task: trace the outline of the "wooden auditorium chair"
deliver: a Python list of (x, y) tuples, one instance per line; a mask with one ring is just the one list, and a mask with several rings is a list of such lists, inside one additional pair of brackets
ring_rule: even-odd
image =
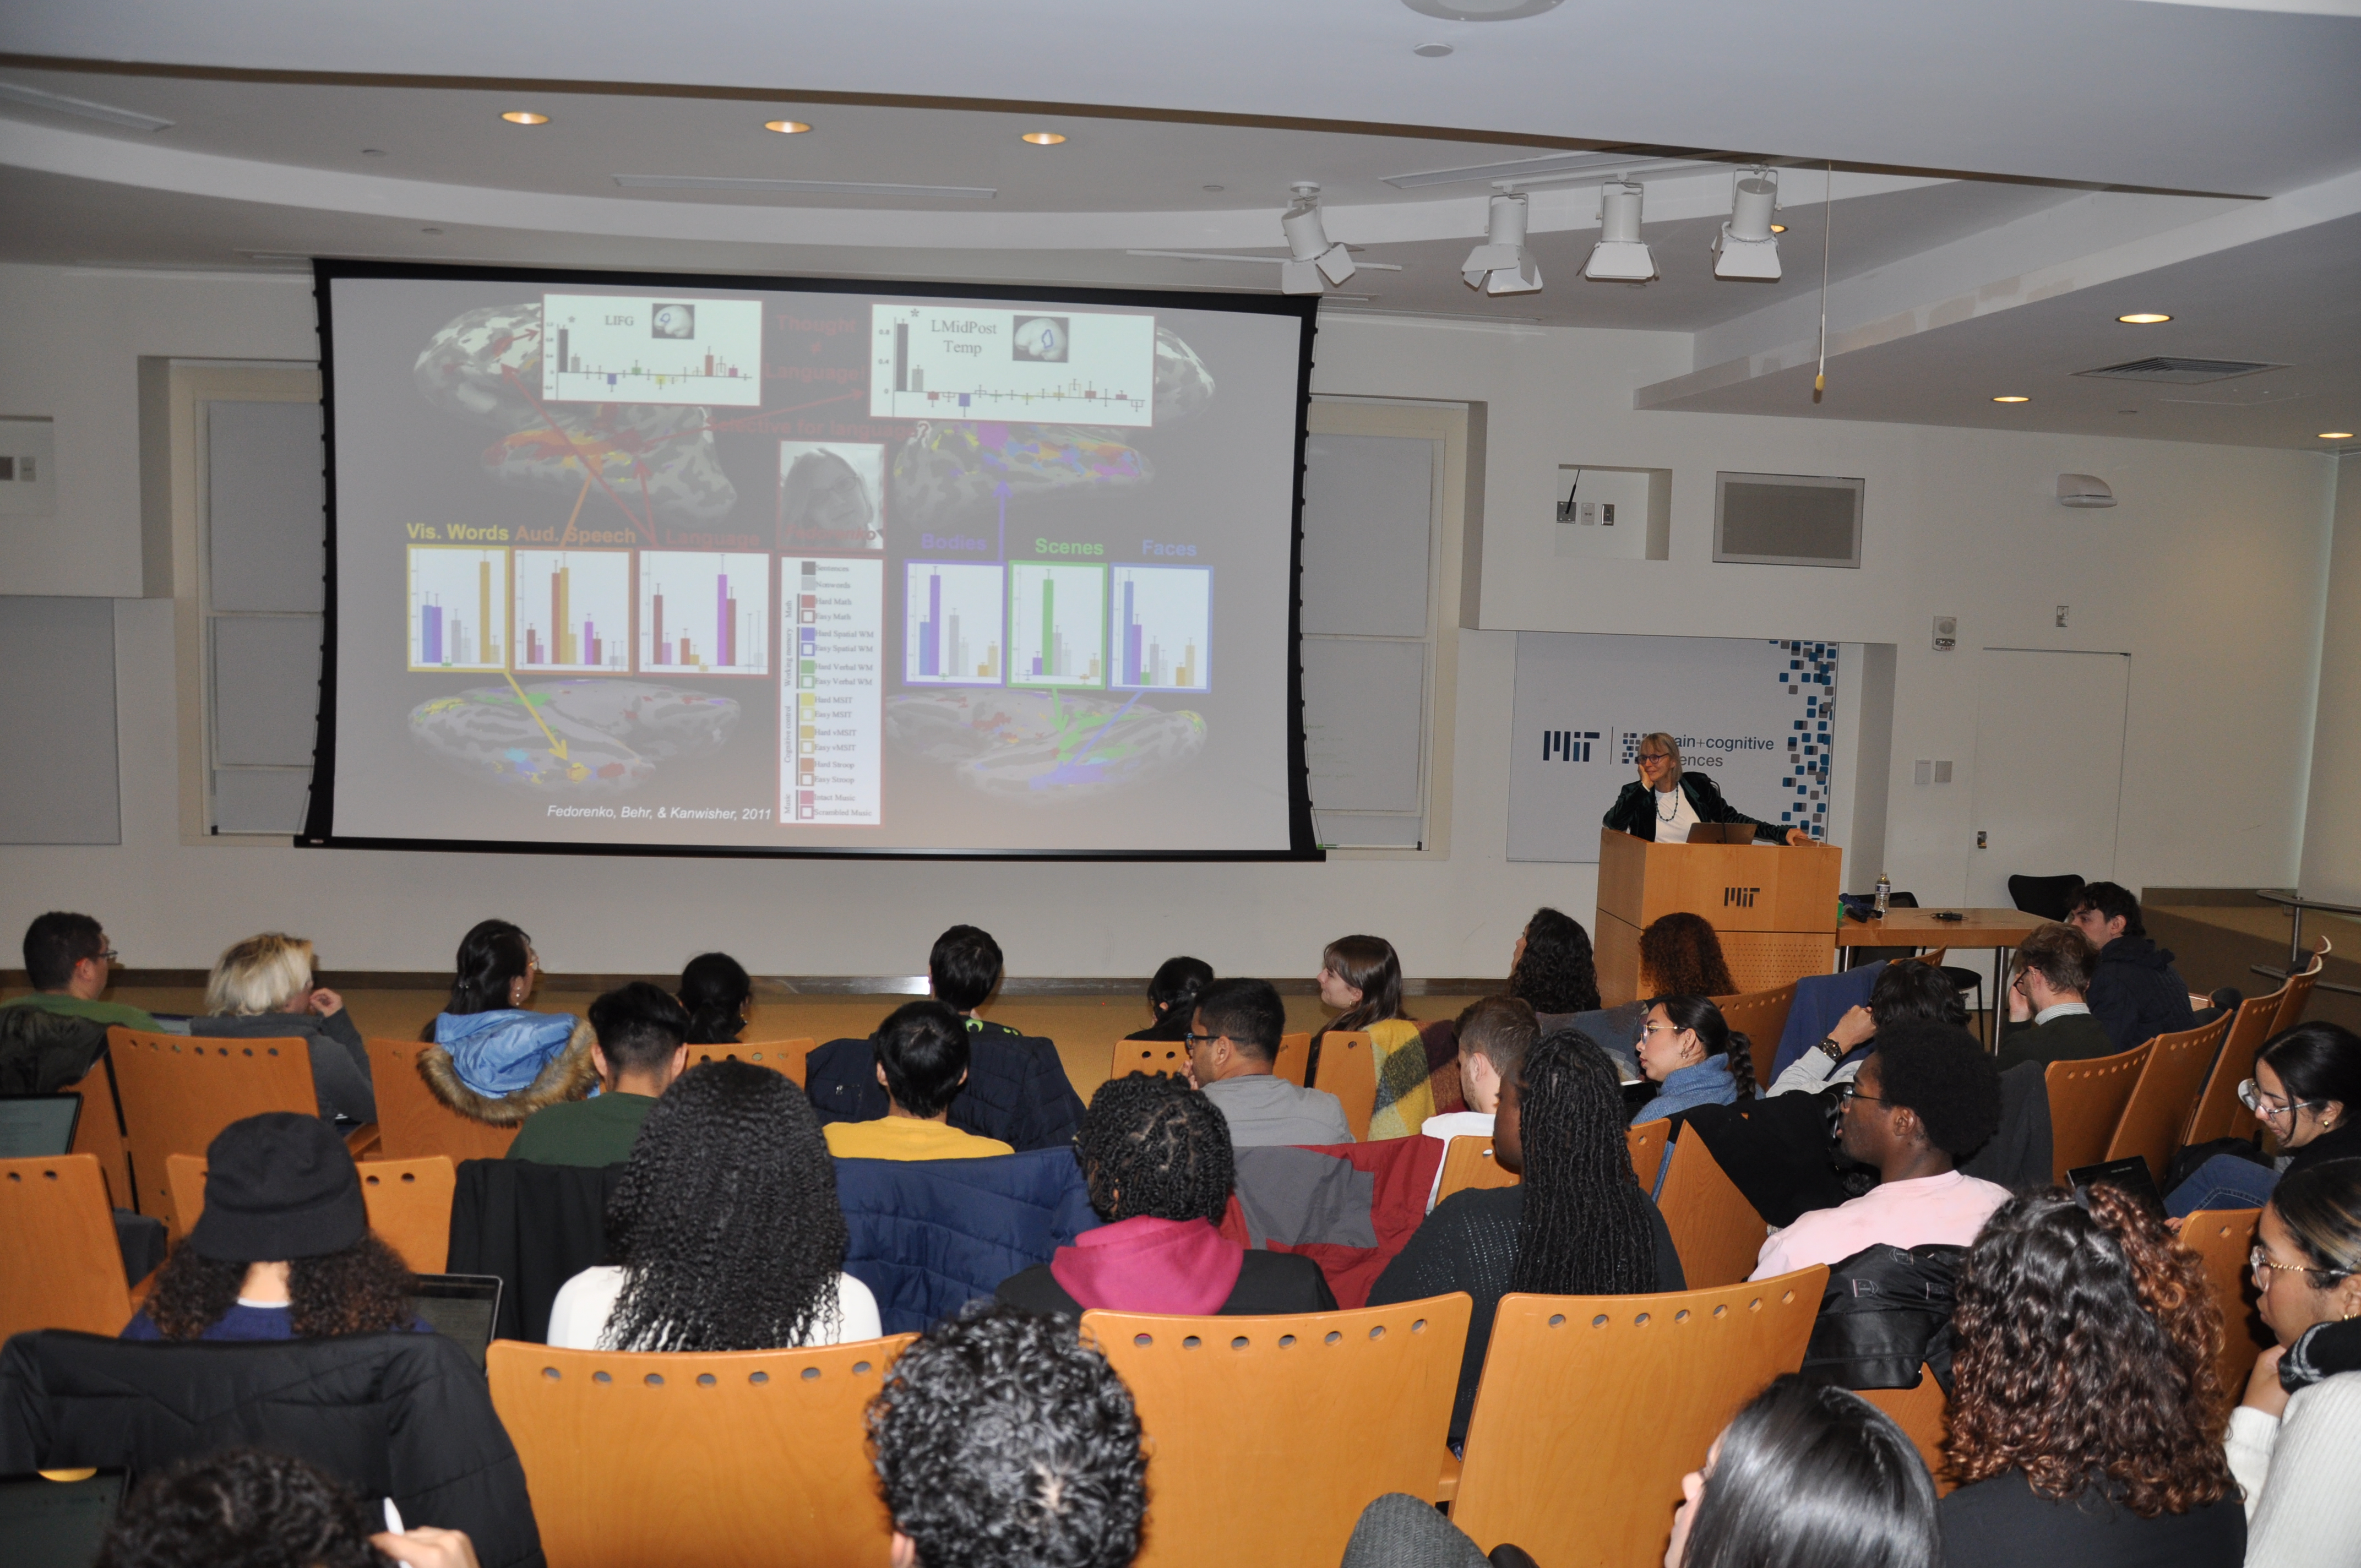
[[(413, 1273), (438, 1274), (445, 1272), (451, 1212), (456, 1188), (456, 1167), (446, 1157), (435, 1156), (420, 1159), (357, 1161), (370, 1230), (397, 1252)], [(203, 1212), (208, 1163), (203, 1157), (175, 1154), (168, 1158), (168, 1179), (175, 1211), (192, 1227)]]
[[(1756, 1266), (1769, 1229), (1761, 1216), (1718, 1164), (1700, 1135), (1676, 1136), (1658, 1203), (1681, 1260), (1686, 1282), (1693, 1288), (1733, 1285), (1744, 1281)], [(1654, 1181), (1653, 1168), (1641, 1181), (1643, 1191)]]
[(387, 1159), (408, 1159), (441, 1155), (456, 1164), (471, 1158), (503, 1157), (522, 1125), (497, 1125), (460, 1114), (436, 1096), (418, 1071), (418, 1059), (426, 1047), (424, 1042), (369, 1039), (366, 1043), (379, 1113), (379, 1155)]
[(2233, 1126), (2246, 1113), (2235, 1096), (2238, 1085), (2252, 1075), (2255, 1061), (2261, 1047), (2273, 1034), (2273, 1024), (2284, 1003), (2289, 985), (2285, 981), (2276, 992), (2243, 1002), (2233, 1015), (2232, 1022), (2181, 1138), (2182, 1146), (2191, 1146), (2232, 1135)]
[(2231, 1027), (2234, 1015), (2227, 1014), (2211, 1023), (2190, 1030), (2158, 1036), (2147, 1043), (2148, 1054), (2103, 1157), (2108, 1161), (2137, 1156), (2145, 1159), (2160, 1190), (2171, 1158), (2180, 1146), (2180, 1137), (2194, 1112), (2206, 1078)]
[(176, 1234), (186, 1234), (187, 1223), (176, 1220), (170, 1201), (168, 1158), (174, 1154), (203, 1156), (217, 1135), (232, 1122), (271, 1112), (318, 1113), (307, 1041), (301, 1038), (214, 1038), (140, 1032), (116, 1027), (109, 1029), (109, 1055), (115, 1072), (139, 1212), (164, 1219)]
[(1471, 1135), (1457, 1135), (1447, 1141), (1436, 1200), (1437, 1203), (1461, 1190), (1518, 1186), (1521, 1177), (1499, 1164), (1495, 1157), (1492, 1138)]
[(2050, 1062), (2044, 1070), (2052, 1127), (2053, 1181), (2063, 1184), (2070, 1170), (2103, 1160), (2151, 1049), (2147, 1043), (2116, 1055), (2099, 1058)]
[(36, 1329), (67, 1329), (110, 1336), (120, 1333), (135, 1308), (126, 1278), (104, 1178), (97, 1158), (86, 1153), (43, 1158), (0, 1159), (0, 1338)]
[(2261, 1352), (2276, 1343), (2276, 1338), (2257, 1313), (2250, 1255), (2256, 1243), (2260, 1209), (2192, 1212), (2179, 1222), (2180, 1242), (2198, 1254), (2223, 1317), (2224, 1338), (2216, 1367), (2227, 1409), (2241, 1402), (2251, 1369)]
[(102, 1058), (82, 1080), (66, 1087), (82, 1097), (82, 1110), (76, 1124), (71, 1153), (93, 1155), (99, 1161), (112, 1206), (134, 1209), (136, 1194), (119, 1108), (107, 1061)]
[(1643, 1190), (1653, 1190), (1658, 1172), (1663, 1167), (1664, 1149), (1670, 1135), (1670, 1119), (1659, 1119), (1630, 1127), (1627, 1132), (1627, 1143), (1635, 1176)]
[(1320, 1041), (1318, 1060), (1309, 1086), (1334, 1095), (1341, 1103), (1347, 1125), (1356, 1141), (1367, 1142), (1370, 1121), (1374, 1113), (1378, 1085), (1373, 1042), (1367, 1033), (1330, 1031)]
[(1774, 989), (1715, 999), (1729, 1028), (1746, 1034), (1756, 1084), (1769, 1085), (1780, 1041), (1796, 993), (1796, 985), (1793, 981)]
[(805, 1086), (806, 1059), (819, 1043), (812, 1037), (778, 1040), (688, 1046), (688, 1065), (693, 1067), (718, 1060), (738, 1060), (770, 1068), (785, 1075), (799, 1087)]

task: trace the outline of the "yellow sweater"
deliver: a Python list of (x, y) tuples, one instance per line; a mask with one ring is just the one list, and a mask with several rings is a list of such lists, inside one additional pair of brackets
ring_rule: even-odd
[(976, 1135), (939, 1122), (893, 1115), (873, 1121), (831, 1123), (822, 1130), (829, 1151), (833, 1157), (905, 1160), (973, 1158), (1012, 1154), (1014, 1147), (1004, 1142)]

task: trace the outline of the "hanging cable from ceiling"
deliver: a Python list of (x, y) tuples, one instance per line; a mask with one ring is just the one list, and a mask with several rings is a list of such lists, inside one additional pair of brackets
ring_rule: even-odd
[(1820, 302), (1818, 362), (1812, 400), (1816, 405), (1822, 400), (1826, 382), (1825, 372), (1827, 351), (1827, 306), (1829, 269), (1829, 236), (1832, 224), (1832, 189), (1833, 165), (1831, 160), (1826, 166), (1823, 211), (1823, 276)]

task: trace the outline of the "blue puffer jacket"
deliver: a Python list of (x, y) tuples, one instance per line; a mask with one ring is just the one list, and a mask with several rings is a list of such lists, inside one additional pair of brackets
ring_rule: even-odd
[[(1007, 1143), (1016, 1151), (1071, 1148), (1083, 1109), (1051, 1041), (1022, 1035), (1003, 1025), (971, 1019), (969, 1078), (951, 1102), (949, 1119), (954, 1128)], [(806, 1066), (807, 1092), (821, 1123), (875, 1120), (888, 1114), (889, 1100), (877, 1077), (873, 1040), (847, 1038), (831, 1041), (809, 1053)]]
[(470, 1014), (440, 1014), (434, 1020), (434, 1040), (448, 1052), (460, 1080), (471, 1091), (489, 1098), (504, 1098), (530, 1087), (545, 1067), (564, 1050), (579, 1022), (572, 1015), (503, 1009)]
[(1004, 1279), (1051, 1259), (1058, 1248), (1099, 1224), (1072, 1150), (1061, 1148), (974, 1159), (912, 1161), (849, 1158), (835, 1160), (838, 1196), (848, 1224), (849, 1243), (843, 1270), (867, 1285), (876, 1299), (884, 1332), (924, 1332), (975, 1298), (991, 1296)]

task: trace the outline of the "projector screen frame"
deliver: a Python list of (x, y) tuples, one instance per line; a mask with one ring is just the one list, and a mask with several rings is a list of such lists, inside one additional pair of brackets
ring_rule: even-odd
[[(1058, 287), (985, 282), (941, 282), (773, 274), (729, 274), (314, 258), (313, 276), (323, 422), (325, 558), (322, 658), (313, 777), (304, 827), (292, 841), (301, 848), (514, 854), (649, 856), (694, 859), (1188, 861), (1323, 861), (1327, 858), (1314, 833), (1305, 748), (1301, 664), (1303, 484), (1318, 298), (1231, 291)], [(646, 844), (339, 835), (334, 826), (340, 605), (335, 338), (330, 297), (335, 281), (356, 279), (542, 284), (556, 280), (628, 290), (723, 290), (876, 295), (1201, 311), (1293, 317), (1298, 324), (1287, 627), (1288, 810), (1290, 847), (1284, 850), (991, 849)]]

